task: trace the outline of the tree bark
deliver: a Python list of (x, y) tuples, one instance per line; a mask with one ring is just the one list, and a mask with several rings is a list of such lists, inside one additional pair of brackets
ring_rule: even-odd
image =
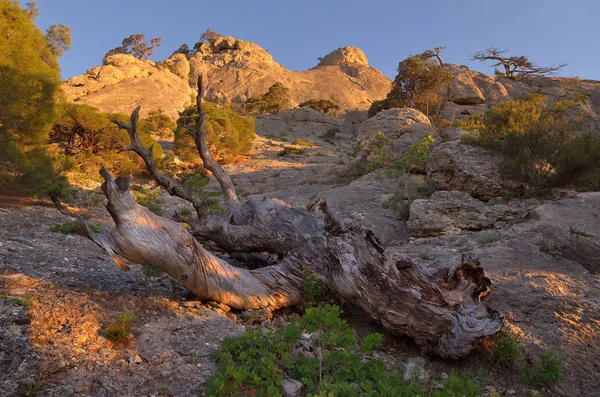
[[(237, 309), (269, 307), (273, 309), (300, 304), (305, 299), (304, 272), (309, 272), (341, 298), (361, 308), (390, 330), (410, 336), (423, 348), (438, 356), (458, 358), (470, 352), (476, 340), (501, 330), (502, 316), (484, 305), (482, 301), (491, 291), (491, 283), (476, 259), (462, 258), (459, 266), (438, 270), (415, 264), (409, 257), (393, 257), (387, 254), (372, 232), (353, 221), (337, 219), (329, 212), (325, 201), (313, 202), (307, 210), (294, 208), (279, 200), (247, 201), (240, 205), (228, 175), (219, 167), (211, 170), (220, 183), (230, 206), (229, 212), (219, 217), (198, 212), (198, 218), (190, 222), (192, 229), (189, 233), (181, 224), (154, 214), (134, 201), (129, 191), (129, 177), (113, 178), (105, 167), (100, 171), (104, 181), (102, 188), (108, 200), (107, 208), (117, 227), (109, 233), (94, 234), (83, 222), (86, 235), (107, 251), (123, 269), (128, 268), (119, 257), (138, 263), (152, 266), (165, 272), (201, 298), (221, 302)], [(270, 266), (249, 270), (235, 267), (207, 251), (195, 237), (210, 241), (229, 253), (269, 253), (278, 259)], [(118, 124), (130, 133), (133, 145), (127, 148), (141, 155), (154, 178), (172, 194), (180, 193), (175, 180), (166, 180), (147, 159), (152, 152), (140, 145), (135, 126), (137, 114), (128, 125)], [(203, 112), (199, 114), (194, 137), (206, 165), (213, 161), (209, 151), (205, 150)], [(199, 84), (199, 97), (203, 93)]]

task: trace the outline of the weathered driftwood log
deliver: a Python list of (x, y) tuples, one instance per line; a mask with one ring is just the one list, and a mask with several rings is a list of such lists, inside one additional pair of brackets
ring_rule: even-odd
[[(134, 202), (129, 190), (129, 177), (113, 178), (104, 166), (100, 172), (105, 181), (102, 188), (108, 200), (107, 207), (117, 226), (112, 232), (96, 234), (86, 227), (87, 236), (106, 250), (123, 269), (128, 268), (119, 257), (138, 263), (152, 266), (165, 272), (201, 298), (214, 300), (239, 309), (270, 307), (274, 309), (301, 303), (305, 294), (303, 271), (309, 271), (341, 298), (360, 307), (390, 330), (410, 336), (422, 347), (435, 354), (445, 357), (459, 357), (468, 353), (479, 338), (499, 331), (503, 325), (501, 315), (487, 308), (481, 301), (491, 290), (491, 283), (476, 260), (464, 257), (458, 267), (436, 270), (415, 264), (408, 258), (395, 258), (388, 255), (372, 233), (353, 221), (336, 219), (328, 210), (325, 201), (314, 202), (307, 210), (292, 208), (280, 200), (247, 201), (241, 205), (228, 175), (212, 158), (204, 136), (204, 113), (201, 106), (202, 84), (200, 79), (197, 106), (200, 115), (191, 131), (205, 165), (219, 181), (230, 209), (224, 216), (209, 215), (202, 196), (190, 194), (174, 179), (160, 173), (152, 159), (152, 150), (141, 146), (136, 128), (139, 108), (134, 111), (129, 124), (117, 122), (120, 127), (127, 129), (132, 143), (126, 150), (132, 150), (142, 157), (153, 178), (170, 193), (191, 201), (199, 217), (188, 221), (193, 229), (189, 231), (177, 222), (156, 215)], [(252, 270), (237, 268), (208, 252), (198, 240), (211, 241), (229, 253), (271, 253), (279, 259), (272, 265)]]

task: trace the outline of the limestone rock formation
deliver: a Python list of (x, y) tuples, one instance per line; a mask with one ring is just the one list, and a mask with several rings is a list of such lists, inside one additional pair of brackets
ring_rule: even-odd
[(477, 231), (486, 229), (501, 228), (521, 220), (528, 214), (531, 203), (519, 202), (515, 201), (509, 205), (505, 203), (487, 204), (471, 197), (468, 193), (456, 191), (437, 191), (428, 199), (419, 199), (412, 202), (410, 209), (410, 217), (407, 223), (410, 235), (414, 237), (430, 237), (447, 234), (457, 234), (464, 230)]
[[(63, 87), (67, 100), (94, 106), (105, 112), (127, 114), (135, 107), (142, 106), (141, 117), (147, 116), (148, 112), (160, 108), (175, 120), (178, 116), (177, 112), (181, 110), (189, 103), (194, 92), (190, 87), (187, 81), (175, 74), (167, 67), (160, 67), (152, 61), (142, 61), (130, 55), (118, 54), (106, 58), (105, 65), (89, 69), (86, 74), (74, 77), (68, 80)], [(186, 66), (183, 64), (173, 69), (180, 72)]]
[(304, 71), (291, 71), (278, 64), (266, 50), (255, 44), (228, 36), (224, 36), (203, 43), (197, 52), (189, 57), (177, 52), (162, 63), (154, 63), (150, 61), (141, 61), (129, 55), (118, 55), (107, 58), (104, 66), (92, 68), (86, 74), (70, 78), (63, 87), (68, 100), (93, 105), (104, 111), (128, 113), (138, 105), (142, 105), (142, 117), (159, 106), (174, 118), (186, 105), (191, 104), (191, 98), (194, 92), (188, 82), (195, 82), (200, 74), (204, 74), (207, 84), (205, 98), (218, 104), (242, 103), (251, 97), (265, 93), (272, 84), (279, 82), (288, 87), (293, 106), (310, 99), (330, 99), (340, 107), (340, 112), (357, 109), (367, 110), (373, 100), (385, 97), (391, 86), (391, 81), (376, 69), (369, 66), (367, 59), (360, 49), (348, 47), (336, 50), (327, 56), (314, 68)]
[(475, 198), (486, 201), (499, 196), (503, 196), (514, 188), (510, 181), (503, 180), (500, 175), (500, 157), (480, 147), (460, 143), (460, 141), (448, 141), (432, 146), (430, 160), (427, 164), (427, 173), (428, 181), (438, 190), (457, 190), (466, 192)]
[(370, 160), (374, 159), (378, 132), (382, 133), (388, 138), (392, 156), (395, 159), (400, 159), (422, 136), (431, 135), (437, 136), (437, 132), (426, 115), (417, 110), (408, 108), (392, 108), (379, 113), (362, 124), (359, 129), (357, 141), (365, 155)]

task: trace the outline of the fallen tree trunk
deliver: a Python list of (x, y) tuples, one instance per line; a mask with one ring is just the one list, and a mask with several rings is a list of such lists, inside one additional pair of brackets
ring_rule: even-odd
[[(134, 201), (129, 190), (129, 177), (113, 178), (104, 166), (101, 171), (104, 182), (102, 188), (108, 200), (107, 207), (117, 226), (112, 232), (96, 234), (85, 226), (87, 236), (106, 250), (123, 269), (127, 268), (119, 256), (136, 263), (150, 265), (165, 272), (199, 297), (223, 303), (238, 309), (270, 307), (276, 309), (301, 303), (305, 297), (305, 271), (310, 272), (341, 298), (360, 307), (390, 330), (410, 336), (423, 348), (442, 357), (459, 357), (468, 353), (479, 338), (500, 331), (503, 317), (483, 304), (481, 300), (491, 292), (491, 283), (476, 260), (463, 257), (459, 265), (441, 271), (415, 264), (410, 258), (390, 257), (372, 233), (353, 221), (339, 220), (330, 214), (324, 201), (315, 202), (306, 210), (293, 208), (279, 200), (247, 201), (241, 204), (237, 198), (233, 184), (223, 169), (213, 160), (204, 138), (204, 115), (201, 104), (202, 83), (200, 79), (197, 105), (200, 115), (192, 132), (203, 161), (219, 181), (231, 210), (223, 216), (208, 215), (201, 197), (187, 194), (175, 179), (160, 174), (152, 159), (152, 151), (142, 146), (137, 135), (137, 116), (139, 108), (133, 113), (130, 124), (118, 123), (120, 127), (127, 129), (133, 144), (125, 150), (133, 150), (143, 158), (149, 171), (156, 181), (168, 191), (193, 203), (199, 217), (187, 222), (192, 226), (191, 233), (179, 223), (154, 214)], [(252, 270), (237, 268), (208, 252), (196, 238), (211, 241), (229, 253), (271, 253), (279, 259), (272, 265)]]

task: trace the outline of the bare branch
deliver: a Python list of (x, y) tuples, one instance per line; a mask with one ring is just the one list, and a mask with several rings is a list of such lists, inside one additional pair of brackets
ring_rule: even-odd
[(205, 129), (206, 115), (202, 107), (203, 85), (203, 77), (201, 74), (198, 79), (198, 92), (196, 104), (198, 115), (194, 129), (193, 136), (197, 149), (206, 169), (212, 172), (219, 183), (223, 192), (227, 206), (231, 208), (239, 207), (240, 203), (236, 193), (234, 185), (229, 176), (219, 164), (215, 161), (210, 152), (209, 146), (206, 141), (206, 134)]
[(515, 79), (516, 78), (529, 76), (530, 77), (544, 77), (555, 73), (567, 65), (567, 63), (545, 67), (537, 65), (529, 60), (526, 56), (516, 56), (506, 57), (500, 55), (507, 52), (509, 50), (501, 50), (490, 46), (483, 51), (478, 51), (469, 59), (482, 61), (491, 60), (499, 61), (493, 65), (494, 67), (502, 65), (504, 68), (505, 72), (503, 73), (504, 77)]
[(118, 127), (127, 131), (132, 144), (120, 150), (123, 151), (133, 151), (143, 159), (148, 171), (156, 182), (161, 186), (170, 194), (181, 198), (191, 203), (196, 211), (199, 219), (206, 219), (210, 216), (207, 205), (203, 197), (186, 189), (176, 180), (159, 172), (157, 165), (153, 158), (153, 152), (152, 147), (148, 148), (144, 147), (140, 141), (137, 129), (137, 123), (139, 119), (139, 112), (140, 108), (139, 106), (133, 111), (129, 125), (119, 120), (112, 120)]

